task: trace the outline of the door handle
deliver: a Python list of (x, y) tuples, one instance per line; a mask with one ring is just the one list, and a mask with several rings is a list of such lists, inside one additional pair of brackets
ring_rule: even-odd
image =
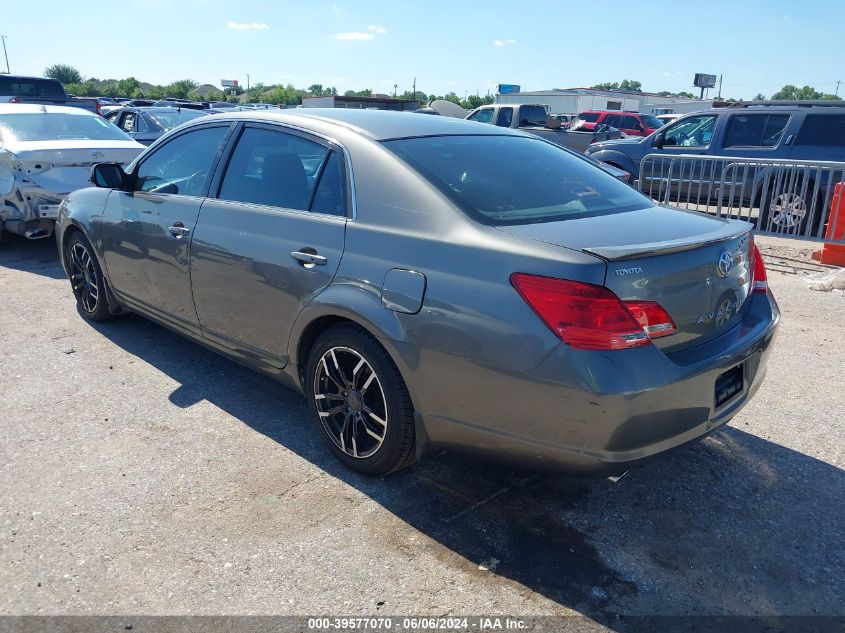
[(190, 229), (185, 228), (181, 222), (177, 222), (172, 225), (168, 227), (168, 231), (177, 239), (180, 239), (190, 234)]
[(316, 251), (312, 252), (307, 251), (313, 251), (313, 249), (304, 250), (304, 248), (303, 250), (291, 252), (291, 257), (301, 263), (306, 267), (312, 267), (316, 265), (327, 265), (327, 258), (316, 253)]

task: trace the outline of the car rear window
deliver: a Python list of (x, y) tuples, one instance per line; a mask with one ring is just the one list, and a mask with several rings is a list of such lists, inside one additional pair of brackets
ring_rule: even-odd
[(386, 141), (384, 144), (473, 218), (485, 224), (496, 225), (529, 224), (625, 212), (646, 207), (651, 204), (647, 198), (584, 159), (548, 142), (520, 136), (439, 136)]
[(545, 107), (538, 105), (523, 105), (519, 107), (519, 126), (546, 126), (547, 114)]
[(91, 140), (131, 140), (130, 137), (112, 123), (101, 117), (91, 114), (35, 113), (17, 113), (13, 114), (0, 114), (0, 141), (10, 142), (17, 141)]
[(171, 108), (172, 109), (158, 111), (149, 113), (152, 118), (161, 125), (164, 130), (169, 130), (187, 121), (203, 116), (207, 116), (206, 112), (199, 110), (190, 110)]
[(60, 83), (56, 80), (38, 79), (34, 79), (11, 77), (4, 77), (0, 76), (0, 95), (8, 96), (29, 97), (37, 97), (61, 99), (65, 98), (66, 96)]

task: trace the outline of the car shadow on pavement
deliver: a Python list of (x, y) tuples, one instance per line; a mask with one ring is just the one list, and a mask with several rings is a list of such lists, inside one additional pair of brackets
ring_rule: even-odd
[(48, 277), (54, 279), (61, 279), (66, 277), (59, 261), (55, 237), (50, 237), (34, 240), (30, 240), (17, 235), (4, 232), (0, 238), (0, 267), (4, 267), (28, 272)]
[[(169, 399), (180, 408), (205, 400), (369, 497), (436, 543), (421, 546), (447, 564), (500, 585), (512, 581), (613, 628), (616, 616), (644, 614), (844, 614), (845, 584), (845, 472), (829, 464), (732, 427), (631, 473), (614, 485), (606, 480), (581, 480), (499, 466), (442, 452), (400, 473), (381, 479), (362, 477), (342, 467), (319, 441), (302, 396), (139, 317), (130, 316), (95, 327), (103, 336), (180, 383)], [(414, 556), (405, 534), (383, 543)]]

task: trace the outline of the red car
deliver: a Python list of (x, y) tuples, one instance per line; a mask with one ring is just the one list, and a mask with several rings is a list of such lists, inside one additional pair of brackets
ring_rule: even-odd
[(618, 129), (630, 136), (647, 136), (664, 125), (654, 115), (628, 111), (588, 110), (579, 114), (578, 118), (587, 122), (583, 129), (593, 129), (596, 124), (604, 124)]

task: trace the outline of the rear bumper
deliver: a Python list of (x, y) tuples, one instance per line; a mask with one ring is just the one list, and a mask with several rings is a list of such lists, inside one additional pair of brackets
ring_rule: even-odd
[[(409, 384), (417, 411), (421, 438), (436, 446), (468, 450), (501, 460), (588, 476), (612, 475), (621, 473), (657, 455), (703, 437), (727, 422), (753, 397), (762, 382), (779, 319), (778, 307), (771, 294), (755, 294), (743, 321), (723, 335), (704, 344), (669, 355), (652, 346), (608, 353), (580, 351), (561, 345), (535, 368), (521, 374), (480, 367), (453, 356), (415, 349), (415, 362), (402, 370), (410, 374)], [(742, 364), (743, 391), (720, 406), (715, 405), (715, 383), (720, 374)]]

